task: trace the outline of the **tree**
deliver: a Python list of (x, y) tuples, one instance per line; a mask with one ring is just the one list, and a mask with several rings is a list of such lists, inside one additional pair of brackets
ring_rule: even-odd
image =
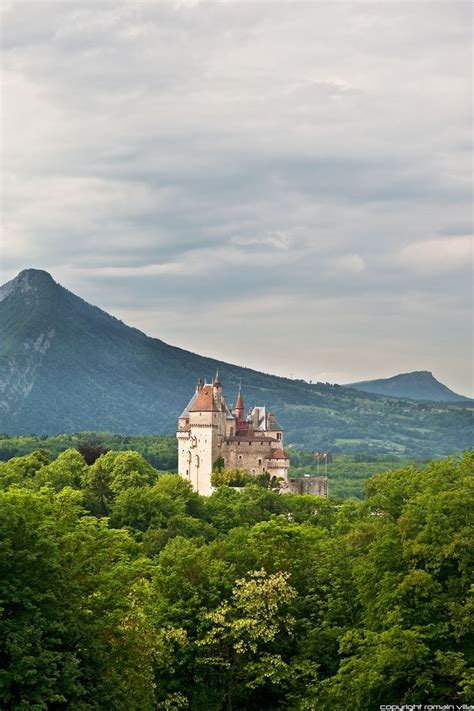
[(23, 457), (16, 457), (5, 463), (0, 463), (0, 483), (1, 487), (6, 489), (13, 484), (29, 486), (38, 471), (44, 466), (49, 464), (51, 460), (50, 453), (44, 450), (35, 450), (28, 455)]
[(158, 477), (158, 473), (140, 454), (131, 451), (121, 452), (109, 451), (94, 462), (94, 464), (86, 469), (82, 478), (82, 485), (84, 489), (86, 504), (91, 512), (98, 515), (108, 515), (111, 511), (116, 496), (127, 489), (136, 488), (153, 484)]
[(84, 443), (77, 447), (77, 451), (81, 454), (85, 461), (88, 465), (92, 465), (97, 459), (108, 452), (110, 450), (105, 446), (100, 444)]
[(211, 484), (215, 487), (225, 486), (238, 487), (243, 487), (247, 483), (251, 481), (252, 477), (248, 471), (244, 469), (234, 468), (229, 468), (221, 467), (223, 468), (213, 469), (211, 476)]
[(81, 454), (76, 449), (69, 449), (59, 455), (57, 459), (50, 463), (46, 464), (38, 470), (34, 478), (34, 488), (38, 489), (44, 486), (51, 486), (55, 491), (59, 491), (67, 486), (75, 488), (80, 488), (82, 478), (86, 469), (86, 464)]
[(237, 580), (230, 601), (222, 603), (216, 610), (210, 612), (205, 616), (206, 632), (197, 645), (202, 651), (201, 663), (218, 669), (223, 680), (223, 705), (230, 711), (238, 698), (242, 699), (250, 690), (269, 682), (279, 684), (286, 678), (288, 667), (280, 655), (272, 652), (270, 644), (281, 634), (289, 634), (295, 621), (288, 611), (288, 607), (295, 597), (297, 592), (288, 584), (288, 574), (283, 572), (268, 575), (264, 569), (251, 572), (244, 578)]
[(118, 495), (113, 503), (110, 519), (111, 525), (117, 528), (124, 527), (140, 532), (145, 532), (151, 527), (156, 529), (166, 527), (168, 520), (179, 513), (184, 513), (185, 507), (184, 503), (161, 492), (155, 487), (144, 486), (140, 487), (127, 488)]
[(85, 515), (80, 505), (81, 494), (66, 487), (58, 495), (47, 489), (39, 493), (22, 488), (0, 493), (0, 595), (3, 611), (0, 627), (0, 658), (3, 664), (0, 679), (0, 699), (3, 708), (85, 708), (154, 709), (154, 686), (146, 684), (148, 672), (140, 633), (131, 633), (130, 619), (141, 620), (140, 602), (132, 592), (147, 573), (147, 564), (137, 559), (138, 549), (126, 532), (108, 529), (107, 523)]

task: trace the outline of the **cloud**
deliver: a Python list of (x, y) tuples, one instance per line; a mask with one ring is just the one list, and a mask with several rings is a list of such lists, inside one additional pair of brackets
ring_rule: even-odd
[[(315, 377), (314, 372), (346, 373), (349, 381), (377, 375), (377, 363), (387, 363), (387, 349), (393, 349), (393, 370), (410, 370), (409, 359), (447, 379), (456, 389), (468, 391), (470, 374), (466, 327), (457, 317), (470, 307), (470, 287), (463, 236), (471, 231), (471, 5), (457, 3), (277, 3), (75, 0), (26, 2), (19, 0), (2, 5), (3, 118), (2, 217), (4, 240), (1, 256), (5, 280), (26, 266), (42, 266), (86, 298), (171, 342), (270, 370)], [(460, 355), (439, 344), (439, 330), (454, 328)], [(424, 328), (416, 341), (415, 316), (406, 300), (423, 304)], [(233, 335), (238, 325), (243, 351), (234, 354)], [(437, 363), (422, 363), (436, 353)]]
[(366, 265), (362, 257), (357, 254), (352, 255), (347, 255), (339, 258), (335, 260), (334, 267), (335, 270), (339, 270), (345, 273), (353, 274), (357, 274), (364, 271)]
[(427, 271), (447, 271), (455, 269), (464, 268), (472, 269), (473, 245), (473, 236), (459, 236), (457, 237), (432, 239), (411, 243), (403, 247), (401, 251), (401, 261), (408, 266)]

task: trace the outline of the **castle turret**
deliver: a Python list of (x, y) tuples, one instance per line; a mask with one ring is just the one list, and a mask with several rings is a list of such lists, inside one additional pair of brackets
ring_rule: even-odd
[(212, 384), (199, 382), (193, 397), (179, 419), (177, 436), (178, 440), (178, 471), (186, 480), (190, 482), (194, 490), (203, 495), (208, 495), (212, 492), (211, 477), (213, 464), (219, 456), (221, 443), (226, 431), (226, 422), (228, 411), (222, 396), (222, 387), (218, 372)]
[(222, 403), (222, 385), (219, 374), (219, 370), (217, 370), (216, 375), (214, 379), (212, 387), (213, 397), (216, 404), (219, 409)]
[(244, 403), (241, 390), (241, 385), (239, 385), (239, 389), (236, 401), (235, 408), (235, 413), (237, 420), (243, 420), (244, 418)]

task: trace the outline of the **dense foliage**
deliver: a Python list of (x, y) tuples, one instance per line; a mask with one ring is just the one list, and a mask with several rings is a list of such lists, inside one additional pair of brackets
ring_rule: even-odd
[(94, 446), (102, 447), (107, 450), (122, 451), (132, 450), (138, 452), (153, 466), (159, 470), (173, 471), (177, 469), (178, 450), (176, 437), (168, 435), (119, 435), (106, 432), (83, 432), (68, 434), (59, 434), (51, 437), (32, 435), (0, 435), (0, 461), (27, 454), (40, 449), (48, 450), (54, 458), (67, 449)]
[(109, 451), (89, 466), (75, 449), (62, 452), (54, 462), (41, 450), (0, 463), (0, 593), (2, 612), (0, 635), (0, 704), (5, 709), (111, 709), (133, 711), (190, 709), (197, 711), (291, 709), (295, 711), (378, 711), (380, 703), (472, 703), (474, 697), (472, 624), (474, 607), (472, 592), (473, 549), (472, 524), (473, 454), (430, 463), (424, 468), (407, 467), (371, 478), (366, 485), (366, 500), (341, 501), (277, 493), (252, 483), (237, 491), (223, 486), (207, 499), (199, 496), (177, 475), (159, 473), (136, 451)]
[[(0, 436), (0, 461), (27, 454), (39, 449), (44, 450), (55, 458), (62, 452), (70, 448), (76, 448), (83, 452), (87, 460), (86, 447), (93, 460), (97, 452), (105, 450), (123, 451), (130, 450), (138, 452), (155, 468), (162, 471), (177, 471), (177, 441), (174, 436), (144, 435), (119, 435), (103, 432), (84, 432), (73, 434), (62, 434), (49, 437), (43, 436)], [(374, 474), (411, 464), (411, 460), (396, 455), (359, 453), (353, 454), (337, 454), (330, 454), (327, 472), (330, 479), (330, 489), (331, 495), (344, 498), (353, 497), (362, 498), (364, 481)], [(318, 467), (313, 453), (290, 447), (288, 451), (291, 458), (290, 477), (295, 478), (310, 475), (324, 474), (326, 470), (323, 463)], [(233, 479), (229, 478), (225, 483), (234, 485)], [(222, 477), (218, 477), (216, 481), (220, 484)]]

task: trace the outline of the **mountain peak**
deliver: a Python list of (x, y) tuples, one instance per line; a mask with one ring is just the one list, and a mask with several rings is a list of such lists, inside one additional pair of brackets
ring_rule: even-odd
[(12, 281), (19, 285), (28, 285), (32, 287), (39, 284), (48, 284), (50, 285), (55, 284), (54, 280), (49, 272), (41, 269), (32, 268), (28, 268), (21, 271)]
[(466, 400), (470, 399), (454, 392), (438, 381), (430, 370), (420, 370), (400, 374), (387, 378), (359, 382), (348, 384), (349, 387), (365, 392), (395, 397), (444, 402), (452, 402)]
[(35, 292), (56, 285), (56, 283), (48, 272), (44, 270), (32, 268), (28, 268), (19, 272), (17, 276), (0, 287), (0, 303), (13, 292), (17, 290), (25, 294), (29, 292)]
[(51, 274), (45, 270), (41, 269), (33, 268), (26, 268), (20, 271), (15, 279), (34, 278), (42, 278), (42, 279), (46, 278), (49, 280), (53, 281)]

